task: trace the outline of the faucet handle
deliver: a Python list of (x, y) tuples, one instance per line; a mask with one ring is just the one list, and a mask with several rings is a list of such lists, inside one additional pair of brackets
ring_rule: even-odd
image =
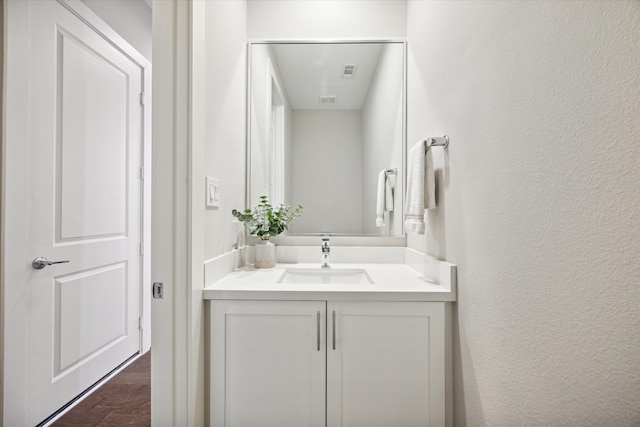
[(329, 236), (326, 235), (322, 237), (322, 244), (321, 246), (323, 254), (328, 254), (330, 250)]
[(330, 268), (329, 263), (330, 247), (329, 240), (330, 240), (328, 235), (323, 235), (322, 238), (322, 243), (321, 247), (322, 253), (322, 263), (321, 267), (324, 268)]

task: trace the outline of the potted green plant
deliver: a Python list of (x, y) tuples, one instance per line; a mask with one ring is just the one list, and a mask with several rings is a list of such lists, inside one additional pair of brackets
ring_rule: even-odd
[(269, 201), (268, 196), (261, 196), (259, 204), (252, 209), (246, 209), (243, 213), (233, 208), (232, 215), (244, 223), (250, 234), (260, 238), (260, 242), (257, 242), (255, 248), (255, 259), (254, 266), (257, 268), (267, 268), (275, 266), (275, 246), (269, 240), (272, 236), (276, 236), (287, 230), (288, 224), (296, 218), (302, 213), (303, 208), (300, 204), (295, 209), (290, 206), (280, 204), (278, 208), (274, 208)]

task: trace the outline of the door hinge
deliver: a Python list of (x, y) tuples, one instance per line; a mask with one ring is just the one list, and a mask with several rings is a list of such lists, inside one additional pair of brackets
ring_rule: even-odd
[(139, 318), (139, 323), (138, 321), (139, 325), (137, 326), (139, 326), (139, 330), (142, 330), (143, 328), (143, 318), (141, 315)]
[(143, 106), (145, 105), (144, 100), (144, 92), (141, 92), (140, 95), (140, 105)]
[(143, 180), (144, 180), (144, 166), (141, 166), (140, 169), (140, 179)]
[(140, 254), (141, 256), (144, 255), (144, 242), (140, 242)]

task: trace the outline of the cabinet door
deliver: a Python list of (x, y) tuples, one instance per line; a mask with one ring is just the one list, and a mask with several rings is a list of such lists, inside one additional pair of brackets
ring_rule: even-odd
[(327, 425), (332, 427), (363, 426), (445, 426), (445, 304), (422, 302), (328, 302), (327, 375)]
[(210, 392), (211, 425), (232, 427), (259, 426), (325, 426), (326, 364), (325, 332), (326, 328), (326, 301), (223, 301), (213, 300), (211, 307), (211, 345), (210, 350), (211, 376)]

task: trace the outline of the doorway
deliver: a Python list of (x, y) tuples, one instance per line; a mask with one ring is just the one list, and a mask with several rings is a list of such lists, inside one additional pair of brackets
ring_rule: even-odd
[(2, 252), (3, 424), (8, 425), (34, 425), (43, 421), (129, 358), (147, 350), (150, 346), (148, 282), (150, 263), (144, 248), (150, 234), (150, 187), (145, 164), (150, 154), (150, 113), (145, 105), (150, 88), (150, 63), (81, 2), (48, 0), (44, 1), (7, 1), (5, 7), (6, 43), (3, 118)]

